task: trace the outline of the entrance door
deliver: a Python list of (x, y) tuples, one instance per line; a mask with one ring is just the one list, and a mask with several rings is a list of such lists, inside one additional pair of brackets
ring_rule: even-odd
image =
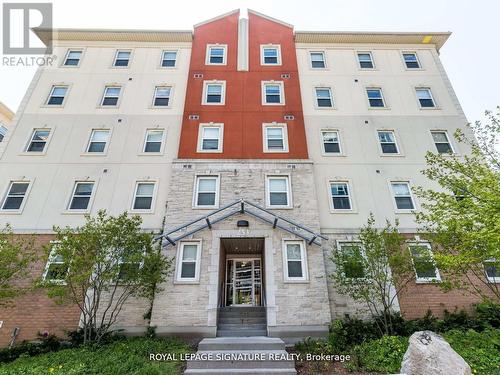
[(255, 306), (261, 306), (261, 300), (262, 283), (261, 274), (261, 262), (260, 258), (247, 258), (243, 259), (227, 259), (226, 278), (226, 306), (236, 306), (240, 305)]

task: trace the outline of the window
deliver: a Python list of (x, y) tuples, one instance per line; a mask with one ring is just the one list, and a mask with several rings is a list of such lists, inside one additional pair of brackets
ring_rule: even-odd
[(499, 261), (495, 259), (489, 259), (484, 262), (484, 266), (486, 275), (488, 282), (493, 283), (500, 283), (500, 261)]
[(288, 152), (288, 146), (286, 126), (284, 125), (270, 125), (264, 124), (264, 152)]
[(161, 66), (164, 67), (175, 67), (176, 65), (177, 55), (177, 51), (163, 51), (162, 53)]
[(199, 277), (199, 266), (201, 254), (201, 242), (181, 242), (180, 244), (177, 277), (178, 281), (197, 281)]
[(216, 208), (218, 205), (219, 176), (197, 176), (196, 178), (195, 199), (194, 206), (204, 208)]
[(319, 69), (326, 68), (326, 65), (324, 52), (312, 52), (310, 53), (311, 67), (313, 68), (317, 68)]
[(339, 135), (338, 131), (330, 130), (321, 131), (322, 139), (323, 150), (325, 154), (340, 154), (341, 152), (340, 144)]
[(412, 52), (404, 52), (403, 55), (404, 62), (407, 69), (420, 69), (421, 67), (416, 53)]
[(160, 153), (162, 149), (162, 147), (164, 131), (160, 129), (152, 129), (146, 131), (146, 135), (144, 147), (143, 152), (146, 153)]
[(424, 282), (439, 281), (440, 279), (439, 271), (436, 267), (434, 260), (432, 256), (432, 252), (430, 244), (426, 243), (417, 243), (413, 244), (409, 244), (409, 248), (411, 255), (416, 274), (416, 282)]
[(207, 105), (220, 105), (225, 103), (225, 82), (209, 82), (205, 81), (203, 91), (203, 100), (202, 104)]
[(43, 152), (44, 150), (50, 134), (50, 130), (48, 129), (35, 129), (33, 132), (28, 145), (26, 149), (26, 152)]
[(92, 130), (90, 140), (86, 152), (91, 153), (103, 153), (105, 152), (109, 136), (109, 130), (103, 129), (98, 130)]
[(59, 106), (63, 104), (66, 94), (68, 90), (68, 86), (53, 86), (50, 93), (47, 103), (47, 105), (52, 105), (56, 106), (59, 105)]
[(199, 137), (198, 148), (198, 152), (222, 152), (222, 136), (223, 130), (222, 125), (200, 125)]
[(291, 207), (290, 191), (289, 180), (289, 176), (268, 176), (267, 179), (267, 204), (269, 207), (280, 208)]
[(155, 188), (155, 182), (138, 182), (135, 189), (133, 205), (133, 210), (137, 210), (148, 211), (152, 209), (152, 206)]
[(360, 279), (365, 277), (364, 262), (364, 256), (362, 248), (360, 242), (339, 242), (338, 246), (341, 253), (341, 257), (343, 262), (343, 266), (345, 277), (350, 278)]
[(381, 148), (383, 154), (398, 154), (399, 152), (395, 137), (395, 135), (393, 131), (387, 131), (383, 130), (385, 131), (378, 131), (378, 136)]
[(261, 46), (261, 65), (281, 65), (280, 47), (278, 46)]
[(435, 108), (436, 106), (430, 89), (428, 88), (416, 88), (416, 92), (419, 103), (421, 108)]
[(385, 107), (385, 104), (381, 89), (379, 88), (367, 88), (366, 91), (369, 103), (370, 108), (381, 108)]
[(0, 123), (0, 142), (2, 142), (7, 132), (7, 128), (3, 126)]
[(171, 92), (171, 87), (165, 86), (156, 86), (155, 89), (154, 95), (153, 106), (158, 107), (165, 107), (169, 105)]
[(83, 210), (83, 211), (88, 209), (93, 190), (94, 182), (76, 182), (73, 191), (68, 210)]
[(131, 51), (124, 51), (118, 50), (116, 53), (114, 62), (113, 66), (116, 67), (127, 67), (129, 64), (131, 56)]
[(303, 241), (284, 241), (284, 257), (285, 279), (287, 281), (303, 281), (307, 280), (307, 275), (306, 256)]
[(374, 65), (372, 56), (371, 52), (359, 52), (357, 53), (359, 65), (361, 69), (373, 69)]
[(263, 82), (263, 105), (280, 105), (284, 104), (283, 86), (283, 82)]
[(432, 137), (438, 152), (438, 153), (443, 154), (450, 154), (454, 153), (454, 151), (449, 140), (448, 136), (446, 131), (431, 131)]
[(2, 210), (9, 211), (16, 211), (21, 210), (26, 196), (27, 196), (28, 189), (30, 184), (29, 182), (19, 182), (11, 181), (7, 193), (3, 201), (2, 206)]
[(226, 51), (227, 47), (224, 45), (214, 45), (210, 46), (211, 45), (207, 46), (207, 64), (216, 65), (225, 65), (226, 63)]
[(78, 66), (80, 62), (83, 52), (80, 50), (68, 50), (64, 63), (64, 66)]
[(331, 89), (329, 88), (315, 88), (316, 99), (318, 108), (319, 107), (325, 107), (329, 108), (333, 107), (333, 103)]
[(103, 98), (101, 104), (103, 106), (117, 106), (121, 91), (121, 87), (117, 86), (106, 86), (104, 92)]
[[(122, 282), (130, 281), (134, 281), (138, 272), (143, 266), (143, 259), (137, 261), (137, 254), (131, 254), (127, 257), (135, 259), (127, 259), (126, 255), (127, 251), (123, 250), (122, 255), (118, 260), (119, 269), (117, 279)], [(144, 253), (143, 257), (146, 255)]]
[(347, 182), (330, 182), (330, 188), (332, 203), (332, 210), (351, 210), (352, 208), (349, 189)]
[(44, 270), (43, 279), (45, 281), (57, 283), (64, 283), (68, 269), (68, 266), (64, 259), (62, 255), (58, 254), (58, 244), (53, 242), (49, 257)]
[(392, 191), (395, 200), (396, 208), (399, 210), (413, 210), (415, 207), (408, 182), (391, 182)]

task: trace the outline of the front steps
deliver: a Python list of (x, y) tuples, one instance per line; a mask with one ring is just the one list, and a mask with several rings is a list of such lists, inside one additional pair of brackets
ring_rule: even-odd
[[(294, 360), (290, 359), (279, 359), (286, 356), (285, 344), (280, 338), (256, 337), (219, 337), (217, 338), (208, 338), (204, 339), (199, 343), (197, 355), (219, 360), (210, 360), (196, 359), (188, 362), (185, 374), (202, 374), (239, 375), (243, 374), (248, 375), (296, 375), (295, 364)], [(227, 358), (223, 358), (223, 356), (239, 355), (260, 356), (259, 360), (244, 360)]]
[(237, 307), (223, 307), (219, 309), (217, 336), (220, 337), (240, 337), (263, 336), (267, 336), (266, 311), (265, 307), (257, 306), (239, 306)]

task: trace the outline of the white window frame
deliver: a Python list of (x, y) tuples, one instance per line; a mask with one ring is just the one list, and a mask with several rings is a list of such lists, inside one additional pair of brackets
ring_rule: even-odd
[[(267, 106), (281, 106), (285, 105), (285, 97), (284, 82), (282, 81), (274, 81), (270, 80), (272, 81), (263, 81), (262, 80), (261, 85), (262, 105)], [(280, 102), (276, 103), (267, 103), (266, 98), (266, 86), (268, 86), (269, 85), (278, 85), (280, 88)]]
[[(78, 179), (73, 182), (73, 186), (71, 192), (69, 200), (66, 207), (66, 212), (69, 213), (78, 213), (76, 214), (86, 213), (90, 212), (92, 207), (94, 197), (96, 192), (97, 186), (97, 180), (88, 180)], [(76, 189), (78, 184), (80, 184), (81, 183), (91, 183), (93, 184), (92, 189), (91, 196), (90, 194), (88, 204), (86, 209), (71, 209), (71, 205), (75, 196)]]
[[(282, 239), (282, 249), (283, 267), (283, 271), (284, 281), (288, 283), (303, 283), (309, 281), (308, 269), (307, 260), (307, 254), (305, 242), (302, 240), (286, 239)], [(301, 261), (302, 277), (289, 277), (288, 262), (287, 245), (289, 244), (294, 245), (298, 244), (300, 246), (301, 256)]]
[[(202, 240), (190, 240), (188, 241), (180, 241), (177, 248), (176, 267), (176, 273), (175, 271), (176, 279), (176, 283), (181, 284), (185, 283), (188, 284), (199, 283), (201, 264)], [(196, 261), (195, 266), (195, 277), (191, 278), (181, 277), (182, 273), (182, 268), (184, 248), (187, 245), (196, 245), (197, 249)]]
[[(219, 207), (220, 185), (220, 175), (216, 174), (195, 174), (193, 193), (193, 197), (192, 208), (201, 209), (215, 209)], [(215, 194), (214, 205), (198, 205), (199, 181), (206, 179), (216, 179), (215, 190)]]
[[(325, 51), (313, 50), (315, 51), (308, 51), (309, 63), (309, 65), (310, 69), (315, 70), (324, 70), (328, 68), (328, 65), (326, 59), (326, 55)], [(314, 54), (321, 54), (323, 57), (323, 63), (324, 67), (313, 67), (312, 55)]]
[[(61, 67), (66, 68), (78, 68), (80, 65), (83, 58), (84, 52), (84, 50), (83, 49), (75, 48), (69, 48), (66, 53), (63, 61), (61, 65)], [(66, 65), (66, 63), (68, 59), (71, 52), (80, 52), (81, 54), (79, 59), (78, 60), (78, 64), (76, 65)]]
[[(117, 49), (115, 52), (115, 53), (112, 64), (112, 68), (125, 69), (130, 68), (132, 62), (133, 54), (133, 50), (131, 49)], [(126, 66), (117, 66), (116, 63), (118, 56), (118, 54), (121, 52), (129, 52), (130, 54), (128, 60), (128, 62)]]
[[(366, 256), (365, 251), (362, 245), (362, 242), (358, 240), (338, 240), (336, 241), (337, 251), (342, 252), (342, 245), (345, 244), (355, 244), (359, 245), (361, 256), (366, 259)], [(362, 270), (365, 272), (365, 276), (364, 277), (356, 278), (352, 278), (346, 277), (348, 276), (344, 274), (345, 277), (349, 279), (368, 282), (371, 282), (366, 276), (366, 270)]]
[[(390, 180), (389, 183), (389, 190), (392, 197), (392, 200), (394, 208), (396, 213), (411, 213), (418, 210), (417, 202), (413, 193), (411, 189), (411, 181), (409, 180)], [(393, 184), (406, 184), (408, 187), (409, 193), (409, 197), (411, 198), (413, 206), (413, 209), (401, 209), (397, 207), (396, 198), (395, 192), (394, 192), (393, 188)]]
[[(330, 179), (327, 184), (328, 192), (328, 196), (330, 208), (330, 213), (349, 213), (355, 211), (354, 206), (353, 191), (351, 181), (346, 179)], [(350, 209), (344, 209), (334, 208), (333, 199), (333, 195), (331, 189), (332, 184), (347, 184), (348, 193), (347, 197), (349, 201)], [(345, 197), (344, 195), (340, 197)]]
[[(368, 109), (373, 110), (383, 109), (387, 109), (389, 108), (383, 91), (382, 87), (378, 86), (369, 86), (365, 87), (365, 96), (367, 101)], [(371, 107), (370, 99), (368, 93), (369, 90), (379, 90), (383, 105), (382, 107), (372, 106)]]
[[(205, 64), (208, 65), (227, 65), (227, 61), (228, 47), (226, 44), (207, 44), (206, 49), (206, 57)], [(211, 48), (221, 48), (224, 50), (223, 57), (223, 62), (221, 63), (211, 63), (210, 60), (210, 54)]]
[[(145, 132), (145, 133), (142, 150), (141, 153), (147, 155), (156, 155), (163, 154), (165, 145), (166, 131), (164, 128), (147, 128)], [(146, 148), (148, 141), (148, 136), (150, 132), (162, 132), (162, 135), (160, 147), (160, 151), (156, 152), (148, 152), (147, 153)]]
[[(289, 209), (293, 208), (292, 191), (291, 176), (288, 174), (270, 174), (266, 176), (265, 186), (266, 202), (266, 208), (273, 209)], [(271, 191), (270, 190), (270, 179), (286, 179), (287, 197), (287, 205), (271, 205), (270, 198)]]
[[(48, 145), (52, 137), (53, 129), (51, 128), (34, 128), (33, 130), (30, 138), (23, 150), (23, 152), (32, 155), (41, 155), (45, 154), (48, 148)], [(44, 147), (42, 151), (29, 151), (29, 149), (32, 143), (35, 135), (37, 131), (47, 131), (50, 133), (49, 134), (45, 142), (45, 143)], [(35, 141), (38, 142), (40, 141)]]
[[(281, 51), (281, 46), (278, 44), (262, 44), (261, 46), (260, 44), (261, 61), (261, 65), (264, 66), (281, 66), (282, 64)], [(272, 49), (276, 49), (277, 53), (277, 63), (265, 63), (264, 49)]]
[[(405, 70), (413, 71), (418, 70), (423, 70), (422, 65), (417, 52), (415, 51), (401, 51), (401, 56), (404, 66)], [(409, 68), (406, 63), (406, 61), (404, 55), (406, 54), (413, 54), (415, 57), (418, 64), (418, 67), (416, 68)]]
[[(210, 80), (212, 81), (203, 81), (203, 86), (202, 105), (213, 105), (218, 106), (225, 105), (226, 91), (226, 81), (214, 80)], [(208, 86), (210, 85), (220, 85), (221, 87), (221, 102), (218, 103), (214, 102), (208, 102)]]
[(486, 272), (486, 271), (485, 263), (499, 263), (499, 261), (493, 258), (492, 259), (488, 259), (483, 262), (484, 272), (485, 272), (485, 276), (489, 283), (500, 283), (500, 276), (498, 277), (490, 277)]
[[(223, 153), (223, 143), (224, 123), (200, 123), (199, 125), (197, 153)], [(213, 150), (207, 150), (203, 149), (204, 131), (207, 128), (218, 128), (219, 130), (218, 148)]]
[[(415, 274), (416, 283), (419, 284), (431, 283), (436, 281), (441, 282), (441, 276), (438, 268), (435, 263), (431, 245), (427, 242), (418, 242), (412, 241), (414, 242), (408, 242), (407, 244)], [(411, 251), (411, 246), (426, 247), (428, 249), (431, 261), (434, 262), (435, 277), (419, 277), (416, 269), (414, 265), (414, 257)]]
[[(379, 147), (380, 155), (385, 157), (386, 156), (399, 156), (401, 155), (401, 151), (398, 140), (395, 130), (391, 129), (377, 129), (376, 132), (377, 141), (379, 145)], [(394, 139), (394, 143), (396, 148), (396, 153), (384, 153), (382, 146), (382, 143), (379, 137), (379, 132), (392, 133)], [(387, 143), (389, 142), (385, 142), (383, 143)]]
[[(165, 108), (170, 108), (172, 104), (172, 97), (173, 87), (170, 85), (156, 85), (154, 89), (153, 95), (153, 99), (151, 105), (152, 108), (160, 108), (158, 109)], [(155, 103), (157, 96), (158, 90), (161, 89), (169, 89), (168, 102), (167, 106), (163, 105), (156, 105)], [(162, 97), (158, 97), (160, 98), (164, 98), (163, 95)]]
[[(33, 183), (29, 180), (10, 180), (7, 185), (7, 187), (4, 192), (0, 206), (0, 211), (2, 214), (9, 213), (22, 213), (26, 204)], [(9, 194), (11, 189), (12, 185), (17, 183), (28, 184), (27, 188), (22, 200), (20, 207), (17, 209), (5, 209), (3, 208), (6, 201), (11, 194)]]
[[(287, 125), (286, 123), (263, 123), (263, 149), (265, 153), (285, 153), (289, 152), (288, 140)], [(278, 128), (282, 129), (283, 145), (283, 149), (280, 150), (276, 149), (269, 149), (268, 144), (268, 139), (267, 130), (270, 128)]]
[[(427, 86), (416, 86), (414, 89), (414, 93), (420, 110), (432, 110), (439, 109), (438, 106), (437, 102), (432, 92), (432, 91), (431, 87)], [(433, 103), (433, 107), (423, 107), (420, 102), (420, 97), (419, 99), (418, 92), (420, 90), (427, 90)]]
[[(111, 129), (107, 128), (95, 128), (91, 129), (87, 144), (84, 153), (87, 155), (105, 155), (107, 154), (112, 132)], [(97, 131), (107, 131), (108, 135), (105, 145), (105, 146), (102, 152), (90, 152), (89, 150), (92, 143), (93, 135), (94, 137), (95, 132), (99, 132)]]
[[(451, 155), (456, 154), (456, 151), (451, 139), (448, 134), (448, 131), (446, 130), (431, 129), (430, 131), (431, 139), (434, 145), (435, 149), (438, 154), (446, 156), (447, 155)], [(434, 140), (433, 133), (444, 133), (447, 139), (449, 145), (452, 151), (451, 154), (444, 153), (440, 153), (437, 149), (436, 143), (444, 143), (442, 142), (437, 142)]]
[(5, 137), (7, 133), (7, 129), (0, 121), (0, 142), (2, 142)]
[[(61, 262), (55, 262), (53, 261), (55, 258), (57, 254), (57, 250), (58, 244), (61, 242), (57, 241), (52, 241), (50, 242), (51, 246), (51, 250), (49, 254), (49, 256), (45, 265), (43, 274), (42, 276), (42, 280), (49, 283), (53, 284), (66, 285), (66, 281), (63, 279), (53, 279), (47, 280), (47, 275), (51, 264), (65, 264), (66, 262), (65, 261)], [(68, 271), (68, 269), (67, 268), (66, 275)]]
[[(63, 107), (65, 104), (70, 89), (69, 85), (61, 84), (56, 84), (52, 85), (45, 103), (45, 107), (46, 106), (50, 108), (55, 107)], [(54, 90), (58, 88), (65, 88), (66, 90), (62, 100), (61, 104), (49, 104), (49, 102), (53, 95)]]
[[(102, 96), (100, 103), (100, 107), (103, 108), (118, 108), (120, 105), (122, 95), (123, 91), (123, 86), (119, 85), (115, 85), (111, 84), (112, 85), (106, 85), (104, 88)], [(113, 88), (120, 88), (119, 93), (117, 97), (117, 101), (115, 105), (103, 105), (105, 98), (109, 97), (110, 98), (115, 98), (115, 96), (107, 96), (106, 94), (109, 88), (110, 89)]]
[[(327, 157), (332, 156), (343, 156), (343, 147), (341, 139), (341, 133), (339, 129), (333, 128), (331, 129), (327, 128), (323, 128), (321, 129), (320, 130), (320, 141), (321, 145), (322, 155)], [(325, 148), (324, 139), (324, 133), (330, 133), (328, 132), (333, 133), (331, 132), (337, 133), (337, 136), (339, 148), (339, 152), (327, 152)]]
[[(335, 109), (335, 103), (333, 91), (331, 87), (325, 86), (315, 86), (314, 89), (314, 104), (316, 109), (323, 110), (328, 110)], [(327, 90), (329, 91), (331, 106), (319, 106), (317, 90)]]
[[(358, 68), (361, 70), (374, 70), (376, 69), (376, 65), (374, 60), (373, 53), (370, 51), (356, 51), (356, 59), (358, 64)], [(361, 66), (361, 63), (359, 55), (361, 54), (366, 54), (370, 55), (370, 60), (372, 64), (372, 67), (370, 68), (366, 68)]]
[[(173, 69), (177, 68), (179, 54), (179, 50), (173, 50), (167, 49), (162, 51), (160, 55), (160, 68), (165, 69)], [(173, 66), (163, 66), (164, 57), (165, 53), (175, 53), (176, 55), (175, 62)]]
[[(155, 180), (136, 180), (135, 183), (131, 205), (130, 211), (132, 212), (139, 213), (152, 213), (155, 211), (155, 207), (157, 191), (158, 182)], [(140, 184), (152, 184), (153, 186), (153, 192), (151, 196), (151, 207), (148, 209), (136, 209), (134, 208), (135, 204), (135, 201), (138, 196), (137, 197), (138, 188)], [(148, 196), (143, 196), (146, 197), (150, 197)]]

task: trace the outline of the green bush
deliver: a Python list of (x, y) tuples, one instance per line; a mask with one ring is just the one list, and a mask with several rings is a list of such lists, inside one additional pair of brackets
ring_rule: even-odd
[(351, 362), (346, 365), (350, 370), (355, 370), (372, 371), (384, 373), (398, 373), (401, 367), (403, 356), (408, 346), (408, 338), (397, 336), (385, 336), (376, 340), (368, 341), (354, 347), (351, 353), (352, 358)]
[(0, 375), (13, 375), (68, 374), (72, 375), (77, 374), (111, 375), (118, 374), (142, 374), (148, 375), (171, 374), (180, 374), (180, 362), (155, 362), (149, 360), (149, 353), (187, 353), (193, 350), (183, 342), (176, 339), (158, 339), (136, 338), (134, 339), (121, 339), (100, 347), (83, 346), (78, 348), (67, 349), (31, 357), (26, 354), (11, 363), (0, 365)]
[(11, 348), (4, 348), (0, 349), (0, 363), (12, 361), (23, 355), (32, 356), (55, 351), (70, 347), (70, 343), (61, 340), (54, 335), (44, 334), (46, 335), (39, 334), (39, 341), (33, 342), (24, 341)]
[(380, 334), (375, 324), (370, 321), (364, 321), (347, 315), (343, 320), (339, 319), (332, 321), (329, 331), (328, 341), (333, 351), (339, 353), (352, 346), (368, 340), (372, 340), (380, 337)]
[(451, 330), (444, 334), (444, 338), (448, 341), (454, 350), (464, 358), (464, 359), (471, 367), (473, 374), (490, 375), (496, 375), (500, 374), (500, 329), (486, 329), (482, 332), (477, 332), (473, 330), (469, 330), (465, 332), (460, 330)]

